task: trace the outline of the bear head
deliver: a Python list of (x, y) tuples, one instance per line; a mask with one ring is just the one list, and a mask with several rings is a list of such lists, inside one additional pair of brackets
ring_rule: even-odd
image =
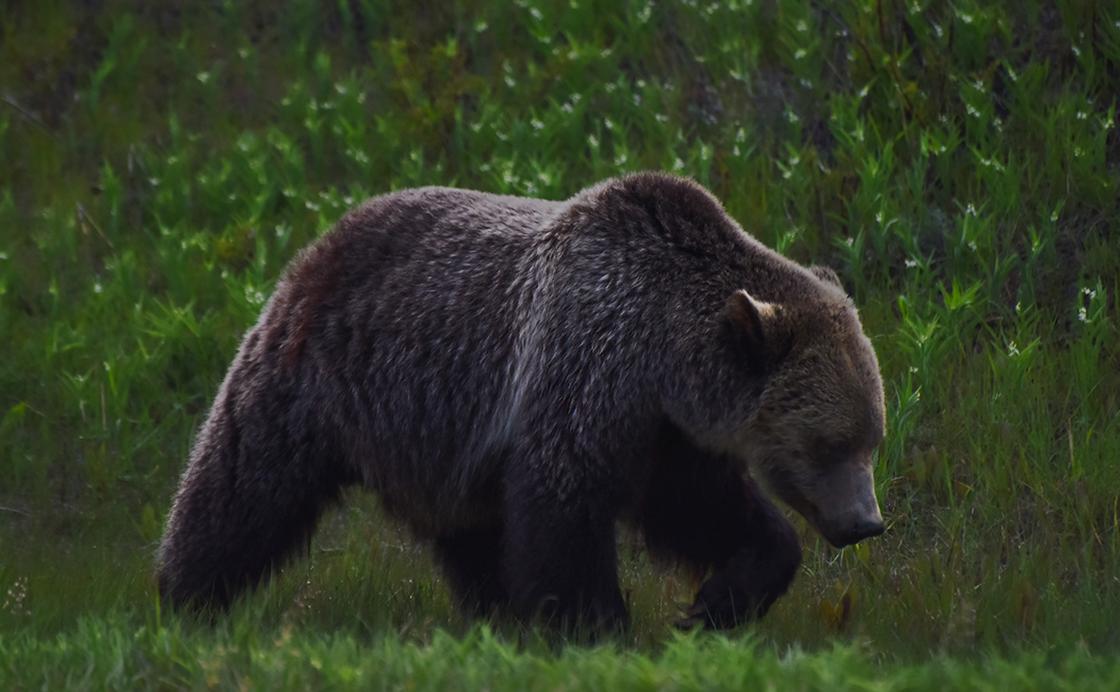
[(884, 525), (875, 492), (871, 457), (884, 437), (885, 415), (883, 389), (876, 355), (862, 328), (857, 312), (832, 270), (814, 267), (810, 270), (815, 289), (797, 299), (779, 303), (761, 302), (742, 289), (728, 297), (724, 313), (750, 359), (766, 371), (763, 389), (751, 418), (737, 429), (732, 447), (745, 461), (753, 476), (769, 491), (805, 517), (833, 546), (842, 547), (882, 533)]

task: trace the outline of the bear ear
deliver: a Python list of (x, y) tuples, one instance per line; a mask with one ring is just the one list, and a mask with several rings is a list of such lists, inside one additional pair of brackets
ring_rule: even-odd
[(809, 271), (819, 279), (835, 286), (843, 291), (845, 290), (837, 273), (832, 268), (822, 265), (814, 265), (809, 267)]
[(768, 359), (781, 351), (781, 347), (785, 340), (782, 334), (779, 323), (781, 307), (774, 304), (756, 300), (747, 291), (739, 289), (733, 292), (726, 301), (724, 315), (734, 334), (751, 355)]

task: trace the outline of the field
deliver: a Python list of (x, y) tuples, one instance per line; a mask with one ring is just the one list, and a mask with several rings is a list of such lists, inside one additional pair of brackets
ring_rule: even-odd
[[(39, 1), (5, 8), (0, 31), (0, 560), (0, 688), (174, 686), (479, 688), (1080, 689), (1120, 687), (1120, 128), (1120, 8), (1115, 3), (1067, 0), (815, 2), (806, 0), (393, 3), (371, 0), (179, 3)], [(239, 342), (289, 259), (360, 199), (392, 189), (440, 184), (559, 199), (607, 176), (644, 169), (677, 171), (707, 185), (748, 232), (800, 262), (827, 263), (841, 273), (880, 356), (888, 402), (888, 434), (875, 466), (888, 533), (856, 548), (833, 551), (798, 518), (807, 556), (795, 586), (762, 622), (728, 635), (675, 633), (670, 624), (696, 584), (685, 572), (649, 563), (634, 536), (620, 534), (623, 586), (634, 617), (632, 632), (591, 648), (502, 622), (471, 624), (458, 615), (426, 549), (380, 515), (374, 498), (354, 491), (324, 521), (306, 556), (214, 625), (161, 611), (152, 579), (152, 555), (193, 435)]]

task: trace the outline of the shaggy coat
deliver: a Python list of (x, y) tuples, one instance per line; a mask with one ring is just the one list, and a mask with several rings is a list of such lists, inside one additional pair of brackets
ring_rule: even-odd
[[(639, 526), (652, 550), (711, 573), (688, 617), (713, 626), (728, 626), (761, 615), (787, 589), (801, 560), (792, 526), (757, 488), (750, 467), (828, 535), (827, 522), (847, 510), (825, 511), (820, 480), (854, 458), (844, 448), (866, 453), (863, 470), (882, 434), (882, 392), (873, 352), (834, 273), (801, 267), (766, 248), (740, 229), (710, 194), (692, 182), (660, 174), (639, 174), (604, 182), (560, 203), (444, 188), (411, 189), (373, 199), (348, 213), (334, 229), (294, 259), (256, 324), (245, 337), (195, 443), (170, 514), (159, 556), (160, 592), (175, 605), (225, 607), (242, 589), (255, 585), (309, 538), (321, 511), (349, 484), (376, 491), (387, 511), (433, 543), (459, 602), (475, 613), (504, 608), (521, 617), (616, 626), (627, 620), (616, 572), (615, 525), (620, 519)], [(856, 506), (845, 489), (833, 504)], [(849, 525), (847, 539), (864, 537)]]

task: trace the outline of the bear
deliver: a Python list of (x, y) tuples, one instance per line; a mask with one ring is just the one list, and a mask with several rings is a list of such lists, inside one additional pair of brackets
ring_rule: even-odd
[(654, 171), (609, 179), (558, 202), (438, 187), (403, 190), (371, 199), (353, 209), (292, 261), (236, 354), (195, 440), (170, 511), (157, 559), (159, 593), (174, 607), (219, 612), (244, 590), (260, 583), (309, 541), (319, 515), (350, 485), (374, 491), (385, 511), (433, 547), (456, 601), (471, 615), (505, 612), (518, 619), (600, 629), (626, 627), (629, 618), (616, 571), (616, 527), (634, 525), (652, 553), (708, 575), (680, 624), (727, 628), (761, 617), (792, 583), (803, 557), (798, 534), (773, 499), (785, 502), (836, 547), (883, 533), (871, 458), (885, 431), (884, 395), (875, 352), (835, 271), (799, 265), (764, 246), (741, 228), (706, 189), (690, 180)]

